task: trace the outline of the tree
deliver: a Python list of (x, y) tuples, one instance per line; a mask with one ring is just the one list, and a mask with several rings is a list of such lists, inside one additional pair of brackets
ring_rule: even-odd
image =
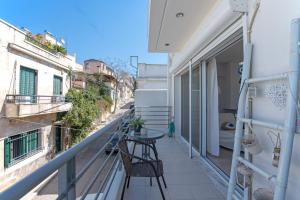
[(114, 105), (113, 113), (115, 113), (118, 101), (118, 97), (117, 97), (119, 89), (120, 83), (124, 77), (128, 75), (129, 73), (129, 69), (130, 69), (126, 62), (120, 59), (114, 58), (113, 59), (109, 58), (105, 60), (106, 64), (114, 70), (115, 76), (115, 83), (114, 88), (115, 92)]
[(66, 95), (68, 99), (72, 102), (72, 106), (71, 110), (67, 112), (67, 114), (63, 117), (63, 121), (70, 127), (70, 145), (76, 144), (86, 137), (91, 126), (98, 114), (98, 110), (96, 105), (97, 95), (96, 97), (96, 92), (94, 89), (90, 88), (85, 90), (80, 90), (70, 89)]
[(110, 95), (111, 91), (111, 89), (106, 85), (105, 84), (103, 79), (103, 75), (99, 73), (94, 73), (96, 74), (87, 75), (86, 79), (87, 81), (87, 87), (94, 90), (96, 94), (97, 101), (102, 103), (105, 107), (107, 109), (112, 106), (113, 102)]

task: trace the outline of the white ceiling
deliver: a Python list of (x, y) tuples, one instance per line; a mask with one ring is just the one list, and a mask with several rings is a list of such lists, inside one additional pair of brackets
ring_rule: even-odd
[[(204, 18), (208, 13), (213, 6), (218, 0), (149, 0), (149, 6), (148, 33), (148, 37), (149, 41), (148, 46), (150, 52), (175, 52), (180, 50), (191, 36)], [(180, 12), (184, 13), (184, 17), (180, 18), (176, 18), (176, 14)], [(170, 44), (170, 46), (165, 46), (166, 42)]]

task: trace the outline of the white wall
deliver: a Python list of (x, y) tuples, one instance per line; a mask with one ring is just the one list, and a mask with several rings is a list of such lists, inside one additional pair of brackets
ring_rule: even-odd
[(138, 66), (138, 77), (167, 77), (167, 65), (163, 64), (151, 64), (139, 63)]
[[(262, 0), (257, 16), (254, 22), (252, 33), (252, 41), (254, 45), (252, 60), (252, 76), (257, 77), (285, 72), (289, 71), (290, 28), (291, 20), (300, 17), (300, 0), (290, 0), (286, 1), (278, 0)], [(204, 56), (215, 46), (236, 30), (242, 26), (241, 21), (238, 21), (229, 27), (218, 37), (213, 40), (207, 33), (212, 32), (219, 33), (224, 27), (228, 26), (230, 21), (236, 19), (237, 13), (231, 15), (228, 11), (228, 5), (224, 1), (211, 12), (211, 16), (215, 16), (218, 12), (218, 17), (208, 17), (204, 21), (197, 29), (194, 35), (190, 38), (182, 51), (169, 55), (172, 59), (170, 65), (169, 76), (174, 75), (174, 72), (180, 71), (189, 59), (193, 58), (193, 62)], [(253, 118), (266, 121), (273, 122), (283, 123), (285, 118), (286, 113), (285, 109), (281, 110), (273, 105), (270, 100), (263, 95), (264, 91), (270, 84), (260, 85), (259, 96), (253, 101)], [(300, 186), (300, 136), (296, 134), (295, 138), (293, 154), (287, 194), (287, 199), (292, 200), (299, 199), (298, 190)], [(271, 165), (273, 147), (271, 142), (266, 133), (267, 129), (258, 128), (254, 128), (254, 132), (258, 137), (263, 148), (263, 152), (254, 158), (254, 163), (269, 172), (275, 173), (278, 169)], [(264, 179), (255, 175), (254, 182), (254, 187), (273, 187)], [(175, 80), (175, 120), (178, 119), (176, 112), (179, 99), (176, 84), (179, 80)], [(252, 16), (255, 0), (249, 0), (250, 13), (250, 17)], [(193, 57), (198, 50), (198, 54), (194, 59)], [(205, 41), (211, 42), (205, 45)], [(207, 25), (205, 30), (202, 26)], [(180, 121), (175, 122), (180, 123)]]
[(140, 89), (167, 89), (167, 79), (163, 78), (165, 79), (150, 79), (140, 78), (136, 80), (137, 82), (137, 88)]
[(138, 107), (157, 106), (166, 106), (167, 104), (167, 90), (136, 90), (135, 93), (135, 106)]
[(137, 88), (135, 91), (135, 106), (137, 107), (154, 106), (167, 106), (167, 65), (159, 64), (151, 64), (139, 63), (138, 66), (138, 75), (136, 80), (137, 82)]
[[(290, 25), (292, 19), (300, 17), (300, 1), (296, 0), (283, 1), (279, 0), (265, 0), (261, 2), (260, 8), (254, 23), (252, 35), (252, 41), (254, 45), (253, 56), (253, 64), (252, 73), (254, 77), (269, 75), (290, 71), (289, 63), (290, 39)], [(253, 108), (253, 116), (255, 119), (276, 122), (283, 124), (286, 113), (285, 109), (281, 110), (273, 105), (268, 98), (262, 96), (254, 101)], [(299, 135), (295, 135), (294, 147), (291, 168), (287, 193), (287, 199), (292, 200), (299, 199), (298, 191), (300, 186), (300, 139)], [(268, 171), (276, 172), (278, 170), (271, 165), (273, 147), (270, 140), (266, 134), (267, 129), (257, 128), (254, 131), (256, 132), (263, 147), (263, 152), (254, 158), (254, 163)], [(254, 180), (257, 187), (265, 187), (267, 182), (257, 175)], [(266, 84), (264, 88), (265, 88), (270, 84)], [(270, 188), (273, 187), (268, 184)]]

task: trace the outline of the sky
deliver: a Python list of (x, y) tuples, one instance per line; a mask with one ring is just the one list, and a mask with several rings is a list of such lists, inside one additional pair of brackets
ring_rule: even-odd
[(139, 62), (150, 63), (167, 63), (167, 54), (148, 53), (147, 24), (148, 8), (148, 0), (52, 0), (45, 0), (41, 1), (35, 0), (0, 0), (0, 18), (17, 27), (25, 27), (30, 30), (33, 34), (44, 32), (45, 29), (58, 38), (64, 38), (68, 52), (71, 54), (76, 53), (77, 60), (81, 65), (84, 60), (92, 58), (105, 60), (117, 58), (129, 63), (130, 56), (139, 56)]

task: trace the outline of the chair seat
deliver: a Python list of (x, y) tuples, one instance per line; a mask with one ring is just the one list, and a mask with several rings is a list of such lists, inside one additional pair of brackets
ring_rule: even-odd
[[(132, 164), (132, 168), (130, 171), (130, 175), (128, 176), (139, 177), (154, 177), (156, 176), (154, 171), (153, 168), (150, 163), (144, 162), (137, 162)], [(153, 163), (154, 167), (155, 167), (158, 174), (156, 175), (158, 176), (162, 176), (163, 174), (163, 164), (161, 160), (156, 161), (156, 160), (152, 161), (148, 161), (152, 163)]]

